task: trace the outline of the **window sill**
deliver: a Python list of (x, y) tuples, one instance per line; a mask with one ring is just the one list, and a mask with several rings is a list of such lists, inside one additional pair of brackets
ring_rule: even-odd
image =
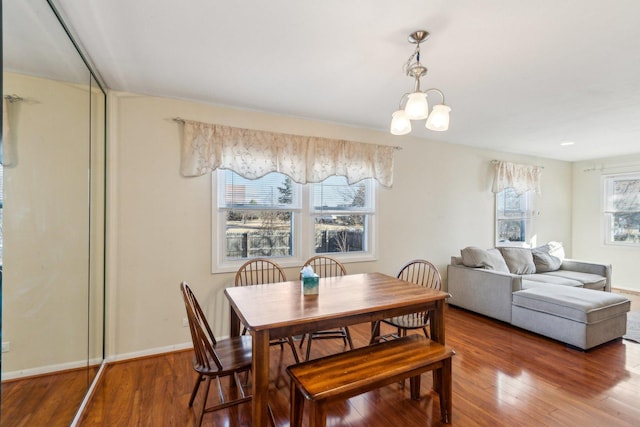
[[(330, 253), (325, 254), (316, 254), (319, 255), (327, 255), (335, 258), (344, 264), (364, 262), (372, 262), (378, 259), (372, 254), (352, 254)], [(232, 262), (226, 262), (222, 264), (214, 265), (212, 269), (212, 274), (235, 273), (241, 265), (245, 263), (248, 259), (244, 259)], [(272, 257), (271, 259), (283, 268), (287, 269), (292, 268), (301, 268), (306, 259), (303, 259), (291, 257), (284, 258)]]

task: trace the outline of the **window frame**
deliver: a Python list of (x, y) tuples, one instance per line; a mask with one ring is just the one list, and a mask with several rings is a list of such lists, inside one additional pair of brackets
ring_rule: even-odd
[[(309, 258), (321, 253), (315, 254), (313, 194), (310, 182), (309, 184), (298, 184), (300, 203), (298, 208), (287, 209), (293, 212), (292, 239), (293, 248), (291, 256), (276, 256), (270, 258), (284, 268), (300, 267)], [(211, 207), (211, 270), (212, 274), (234, 272), (250, 258), (226, 259), (226, 240), (218, 237), (226, 235), (226, 209), (219, 207), (219, 198), (222, 193), (221, 186), (225, 185), (224, 169), (217, 169), (211, 173), (212, 202)], [(370, 179), (368, 194), (371, 198), (370, 209), (366, 214), (368, 218), (365, 237), (367, 248), (367, 252), (336, 252), (322, 253), (333, 257), (344, 263), (376, 261), (376, 247), (377, 227), (375, 219), (377, 206), (376, 201), (378, 189), (378, 183), (374, 179)], [(359, 210), (351, 210), (340, 213), (347, 214), (360, 214)]]
[[(614, 208), (611, 198), (613, 195), (613, 191), (616, 181), (627, 180), (640, 180), (640, 172), (624, 172), (626, 173), (608, 174), (602, 175), (602, 189), (603, 201), (602, 205), (603, 213), (603, 234), (604, 244), (606, 245), (636, 248), (640, 247), (640, 239), (638, 242), (626, 241), (615, 241), (614, 238), (615, 233), (613, 232), (614, 226), (614, 214), (621, 211)], [(640, 210), (636, 211), (631, 211), (640, 213)]]

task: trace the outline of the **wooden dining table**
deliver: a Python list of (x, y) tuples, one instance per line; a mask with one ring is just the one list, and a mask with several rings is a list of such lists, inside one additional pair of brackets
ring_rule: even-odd
[(318, 295), (303, 295), (300, 280), (268, 284), (225, 288), (225, 294), (231, 305), (231, 336), (240, 335), (240, 322), (244, 325), (252, 336), (253, 349), (252, 384), (252, 425), (261, 427), (268, 425), (269, 343), (271, 339), (291, 336), (372, 321), (372, 334), (380, 333), (373, 328), (378, 320), (429, 309), (431, 339), (445, 345), (444, 303), (449, 294), (441, 291), (423, 287), (382, 273), (366, 273), (320, 279)]

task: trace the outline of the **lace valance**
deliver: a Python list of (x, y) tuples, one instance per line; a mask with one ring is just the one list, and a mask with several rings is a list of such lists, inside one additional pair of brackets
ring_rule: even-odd
[(518, 164), (502, 161), (494, 161), (495, 173), (492, 190), (495, 194), (507, 188), (513, 188), (518, 195), (530, 191), (534, 191), (539, 194), (540, 192), (540, 183), (541, 173), (543, 168), (539, 166)]
[(182, 145), (181, 174), (186, 177), (199, 176), (218, 168), (229, 169), (248, 179), (255, 179), (272, 172), (279, 172), (288, 175), (294, 181), (302, 184), (319, 182), (333, 175), (345, 176), (351, 184), (366, 178), (375, 178), (382, 186), (391, 187), (393, 182), (393, 153), (396, 147), (316, 137), (303, 136), (255, 130), (184, 120), (184, 135)]

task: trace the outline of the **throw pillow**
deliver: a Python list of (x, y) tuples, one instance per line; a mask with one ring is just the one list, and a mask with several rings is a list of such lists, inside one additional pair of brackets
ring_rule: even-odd
[(510, 272), (514, 274), (532, 274), (536, 272), (536, 268), (531, 249), (527, 248), (507, 247), (501, 247), (500, 251), (507, 265)]
[(564, 250), (561, 242), (550, 242), (545, 245), (532, 249), (532, 254), (536, 268), (536, 272), (541, 273), (555, 271), (559, 269), (565, 257)]
[(461, 254), (462, 262), (465, 266), (475, 268), (483, 268), (485, 269), (508, 273), (509, 269), (505, 261), (500, 252), (496, 249), (485, 250), (475, 247), (467, 247), (461, 250)]

